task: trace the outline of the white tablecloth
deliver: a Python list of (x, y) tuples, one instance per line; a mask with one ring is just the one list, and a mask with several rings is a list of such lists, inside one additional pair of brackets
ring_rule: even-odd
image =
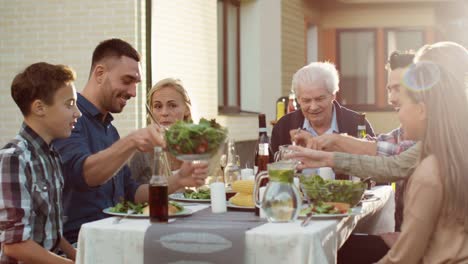
[[(373, 202), (365, 202), (359, 215), (338, 219), (313, 219), (307, 227), (300, 227), (301, 220), (291, 223), (268, 223), (249, 230), (246, 234), (246, 263), (336, 263), (336, 251), (345, 241), (357, 226), (357, 231), (375, 234), (394, 231), (394, 195), (390, 186), (378, 186), (371, 191), (380, 199)], [(143, 264), (143, 244), (145, 232), (150, 225), (149, 219), (124, 219), (118, 224), (113, 224), (114, 217), (112, 217), (83, 225), (79, 237), (76, 263), (117, 264)], [(205, 205), (190, 206), (191, 210), (200, 210), (207, 207)]]

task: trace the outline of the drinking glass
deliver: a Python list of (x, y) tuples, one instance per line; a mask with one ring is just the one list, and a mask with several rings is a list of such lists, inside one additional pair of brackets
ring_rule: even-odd
[(293, 153), (293, 150), (288, 149), (290, 145), (281, 145), (280, 147), (279, 145), (279, 150), (274, 154), (274, 158), (275, 162), (281, 161), (284, 160), (292, 161), (293, 160), (287, 159), (286, 160), (285, 155), (288, 154)]

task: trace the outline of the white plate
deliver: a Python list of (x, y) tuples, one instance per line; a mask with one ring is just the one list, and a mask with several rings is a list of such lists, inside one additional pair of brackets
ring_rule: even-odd
[(174, 194), (170, 194), (169, 197), (171, 200), (187, 202), (204, 202), (208, 203), (212, 200), (210, 199), (197, 199), (185, 198), (183, 194), (184, 193), (172, 193)]
[[(360, 214), (362, 208), (360, 207), (353, 207), (352, 209), (351, 207), (351, 212), (344, 214), (314, 214), (312, 215), (312, 219), (332, 219), (341, 218), (353, 215), (357, 215)], [(305, 218), (306, 216), (305, 214), (301, 214), (297, 217), (301, 218)]]
[(367, 199), (363, 199), (359, 202), (373, 202), (381, 199), (378, 197), (373, 196), (375, 197), (365, 198)]
[[(188, 209), (189, 208), (184, 208), (183, 210), (176, 213), (177, 214), (169, 215), (169, 217), (188, 216), (193, 214), (192, 210)], [(102, 211), (106, 214), (115, 216), (119, 216), (123, 217), (127, 215), (126, 213), (111, 212), (110, 209), (112, 208), (107, 208)], [(149, 218), (149, 215), (143, 214), (132, 214), (127, 216), (129, 218)]]
[(256, 207), (251, 207), (241, 206), (233, 204), (229, 201), (225, 202), (227, 203), (227, 207), (230, 208), (237, 209), (250, 210), (254, 210), (255, 208)]

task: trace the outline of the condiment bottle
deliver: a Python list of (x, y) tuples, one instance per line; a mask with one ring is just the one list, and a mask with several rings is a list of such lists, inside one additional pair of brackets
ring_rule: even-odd
[(152, 176), (149, 183), (149, 197), (150, 221), (153, 222), (168, 222), (168, 178), (171, 174), (168, 163), (167, 158), (161, 147), (154, 147), (154, 157), (153, 168)]
[(366, 114), (364, 113), (363, 113), (359, 115), (359, 119), (357, 129), (357, 138), (366, 138), (367, 133), (366, 132), (366, 117), (365, 119)]
[(287, 109), (287, 113), (293, 112), (297, 110), (298, 109), (298, 105), (296, 100), (296, 96), (293, 90), (291, 90), (289, 94), (288, 105)]
[[(267, 133), (266, 123), (266, 119), (265, 114), (259, 114), (259, 134), (255, 158), (255, 165), (257, 168), (257, 176), (261, 172), (267, 170), (267, 164), (271, 161), (272, 155), (270, 148), (270, 140)], [(259, 187), (265, 186), (268, 182), (268, 177), (261, 182)], [(259, 216), (259, 209), (257, 206), (255, 209), (255, 214)]]

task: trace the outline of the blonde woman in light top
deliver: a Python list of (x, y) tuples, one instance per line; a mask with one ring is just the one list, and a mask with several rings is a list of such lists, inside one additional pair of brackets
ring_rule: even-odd
[[(147, 102), (150, 107), (152, 114), (159, 123), (163, 126), (168, 127), (180, 120), (191, 121), (191, 102), (187, 92), (183, 86), (182, 82), (178, 79), (172, 78), (166, 78), (156, 83), (148, 93)], [(167, 153), (168, 158), (171, 168), (174, 174), (190, 175), (197, 180), (197, 186), (204, 185), (209, 165), (205, 162), (197, 163), (179, 161), (173, 156)], [(132, 177), (139, 182), (147, 183), (151, 177), (152, 153), (136, 153), (129, 163), (130, 168), (132, 172)]]
[[(422, 47), (417, 53), (415, 59), (416, 64), (409, 69), (403, 81), (405, 87), (400, 94), (401, 105), (397, 115), (408, 138), (422, 142), (422, 149), (419, 163), (409, 179), (405, 195), (404, 219), (400, 234), (395, 240), (386, 241), (390, 248), (389, 252), (377, 263), (468, 263), (468, 193), (466, 189), (468, 185), (468, 164), (466, 156), (466, 148), (468, 144), (468, 93), (467, 89), (468, 51), (462, 46), (452, 42), (441, 42)], [(300, 147), (295, 147), (298, 152), (290, 156), (299, 160), (306, 165), (316, 153), (311, 150)]]

